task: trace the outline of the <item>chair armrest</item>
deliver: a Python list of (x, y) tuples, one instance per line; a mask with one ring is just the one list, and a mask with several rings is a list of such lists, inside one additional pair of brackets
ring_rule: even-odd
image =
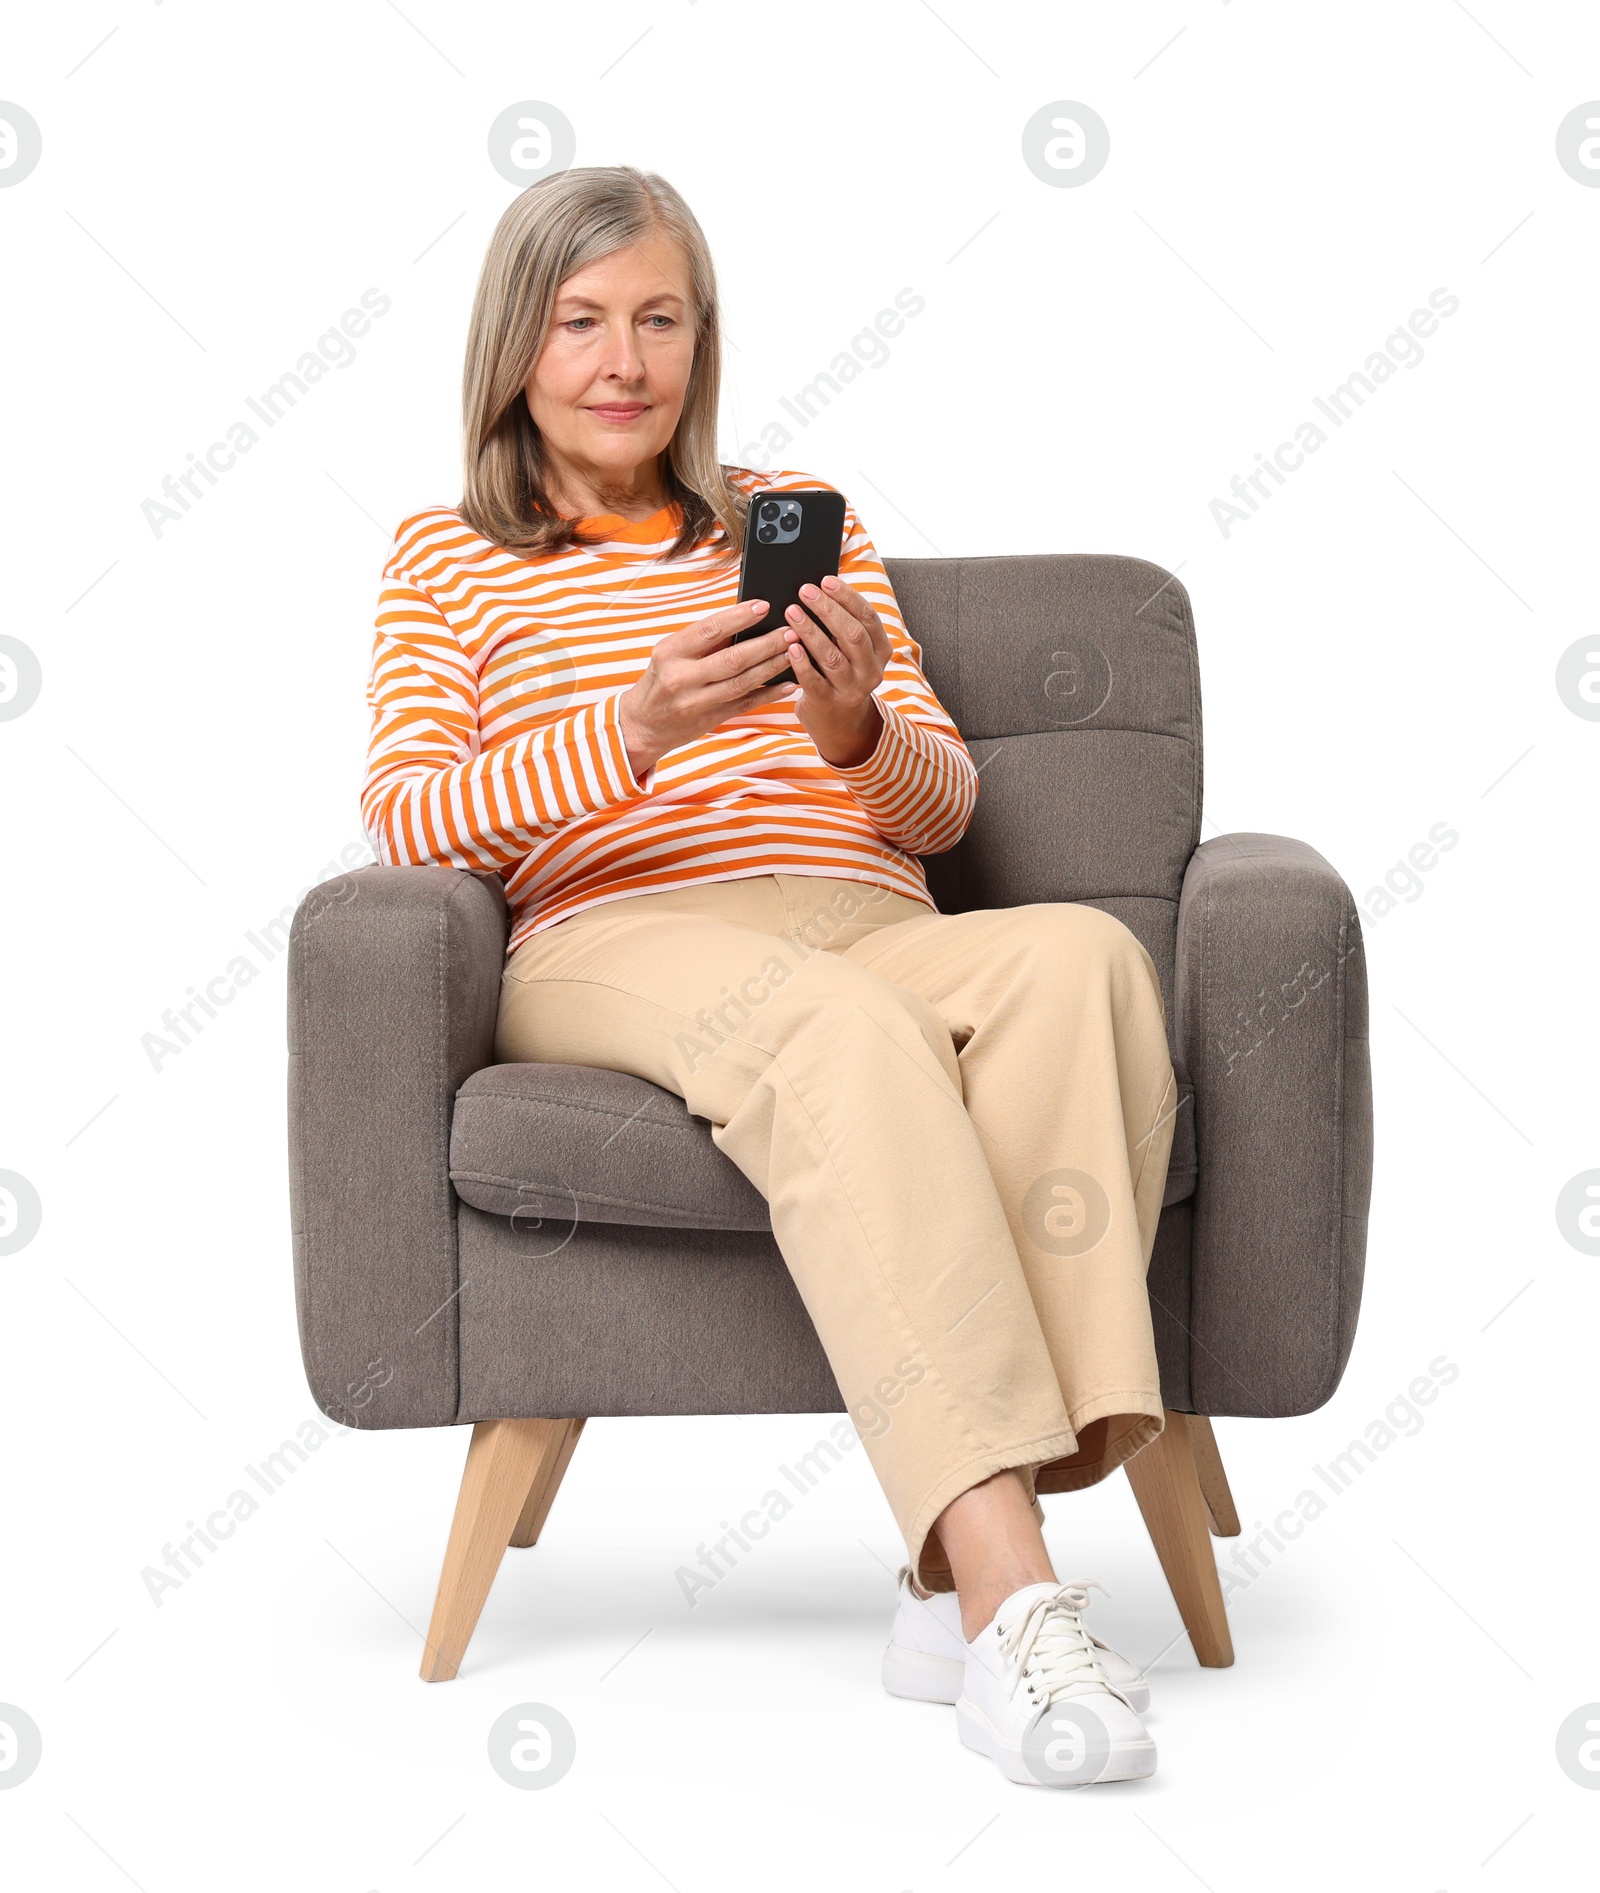
[(322, 1411), (348, 1425), (372, 1428), (452, 1424), (458, 1408), (456, 1199), (448, 1177), (454, 1092), (472, 1072), (491, 1063), (508, 922), (504, 896), (496, 879), (439, 867), (372, 866), (322, 882), (301, 903), (291, 932), (288, 999), (290, 1184), (299, 1329), (308, 1382)]
[(1359, 919), (1348, 889), (1330, 864), (1301, 841), (1242, 833), (1210, 840), (1197, 849), (1184, 876), (1178, 915), (1175, 1020), (1177, 1044), (1195, 1090), (1195, 1130), (1198, 1148), (1190, 1299), (1191, 1381), (1195, 1410), (1206, 1414), (1281, 1416), (1312, 1411), (1333, 1395), (1349, 1356), (1359, 1307), (1371, 1181), (1372, 1115), (1366, 972)]

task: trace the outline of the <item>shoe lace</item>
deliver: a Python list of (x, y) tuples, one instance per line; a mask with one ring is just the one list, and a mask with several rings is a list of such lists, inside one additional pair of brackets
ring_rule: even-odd
[(1054, 1590), (1037, 1594), (1018, 1617), (1000, 1627), (999, 1648), (1012, 1666), (1011, 1694), (1024, 1687), (1030, 1699), (1042, 1705), (1094, 1690), (1117, 1694), (1099, 1663), (1096, 1644), (1083, 1625), (1081, 1612), (1089, 1605), (1091, 1588), (1109, 1596), (1096, 1581), (1064, 1582)]

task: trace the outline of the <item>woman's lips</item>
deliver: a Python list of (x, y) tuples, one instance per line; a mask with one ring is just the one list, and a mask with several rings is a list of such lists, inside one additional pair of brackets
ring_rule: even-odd
[(614, 422), (625, 422), (632, 421), (648, 410), (648, 404), (640, 403), (592, 405), (587, 411), (603, 420)]

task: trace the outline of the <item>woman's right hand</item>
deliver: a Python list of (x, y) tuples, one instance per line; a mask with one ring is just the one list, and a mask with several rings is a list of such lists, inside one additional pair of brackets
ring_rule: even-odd
[(770, 608), (765, 601), (752, 600), (728, 607), (658, 641), (643, 677), (620, 699), (621, 730), (636, 779), (643, 777), (665, 753), (711, 730), (737, 712), (764, 708), (782, 700), (793, 684), (774, 686), (769, 681), (790, 665), (783, 628), (734, 644), (733, 634), (760, 620)]

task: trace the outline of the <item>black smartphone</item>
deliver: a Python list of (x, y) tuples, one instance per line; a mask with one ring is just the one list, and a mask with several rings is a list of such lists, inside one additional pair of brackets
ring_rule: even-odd
[[(760, 597), (769, 601), (770, 609), (760, 622), (733, 637), (736, 642), (768, 633), (784, 625), (788, 608), (799, 602), (800, 589), (804, 584), (819, 585), (824, 576), (837, 576), (843, 541), (845, 502), (843, 494), (831, 489), (757, 490), (751, 498), (738, 592), (739, 601)], [(797, 682), (793, 669), (788, 667), (765, 687)]]

